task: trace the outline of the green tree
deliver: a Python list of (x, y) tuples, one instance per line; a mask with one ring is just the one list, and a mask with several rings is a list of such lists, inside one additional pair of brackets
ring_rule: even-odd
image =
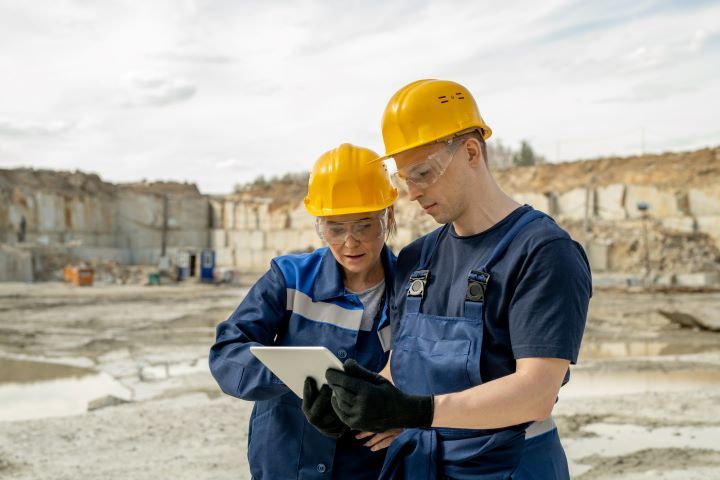
[(530, 145), (527, 141), (523, 140), (521, 144), (520, 150), (513, 155), (512, 160), (513, 165), (518, 166), (527, 166), (534, 165), (538, 163), (543, 163), (543, 159), (537, 155), (535, 153)]

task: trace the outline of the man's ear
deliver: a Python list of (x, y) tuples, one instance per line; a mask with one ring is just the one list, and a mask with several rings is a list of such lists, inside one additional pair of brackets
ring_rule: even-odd
[(483, 156), (483, 151), (479, 142), (477, 139), (471, 137), (466, 140), (462, 148), (465, 148), (468, 153), (468, 162), (472, 167), (476, 167), (486, 162)]

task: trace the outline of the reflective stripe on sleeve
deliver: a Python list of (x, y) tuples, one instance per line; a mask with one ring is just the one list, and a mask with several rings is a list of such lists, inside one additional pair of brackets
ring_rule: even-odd
[(309, 296), (298, 290), (287, 288), (287, 309), (292, 311), (310, 320), (331, 324), (343, 328), (355, 330), (359, 329), (361, 323), (363, 311), (362, 309), (349, 310), (334, 304), (323, 302), (314, 302)]

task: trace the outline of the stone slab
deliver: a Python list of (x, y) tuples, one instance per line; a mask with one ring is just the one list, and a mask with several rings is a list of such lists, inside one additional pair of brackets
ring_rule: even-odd
[(612, 220), (622, 220), (627, 218), (627, 214), (624, 203), (625, 195), (625, 185), (621, 184), (614, 184), (596, 188), (596, 213), (598, 218)]

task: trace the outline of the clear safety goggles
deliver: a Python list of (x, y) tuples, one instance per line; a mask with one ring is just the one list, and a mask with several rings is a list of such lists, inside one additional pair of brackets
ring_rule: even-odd
[(387, 233), (388, 211), (386, 208), (382, 213), (370, 215), (366, 218), (353, 221), (347, 221), (339, 222), (323, 217), (316, 218), (316, 230), (318, 235), (321, 239), (329, 244), (337, 245), (344, 244), (349, 236), (360, 242), (367, 242), (375, 240), (379, 238), (384, 238)]
[(443, 148), (407, 166), (398, 169), (390, 175), (393, 183), (397, 188), (407, 191), (407, 184), (411, 183), (417, 187), (423, 189), (427, 188), (437, 182), (444, 173), (452, 161), (459, 147), (464, 142), (459, 141), (448, 144)]

